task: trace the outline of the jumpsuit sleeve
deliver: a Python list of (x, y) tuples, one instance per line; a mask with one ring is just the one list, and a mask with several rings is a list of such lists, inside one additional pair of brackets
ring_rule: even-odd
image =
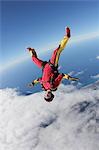
[(67, 79), (73, 81), (78, 81), (79, 79), (80, 78), (76, 78), (69, 76), (71, 75), (65, 74), (64, 73), (63, 79)]
[(30, 83), (26, 85), (28, 86), (26, 87), (30, 87), (30, 88), (34, 86), (39, 83), (39, 78), (34, 80)]
[(35, 85), (39, 83), (39, 78), (34, 80), (31, 82)]

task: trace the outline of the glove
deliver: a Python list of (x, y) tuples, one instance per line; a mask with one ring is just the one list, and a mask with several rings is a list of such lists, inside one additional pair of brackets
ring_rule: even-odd
[(27, 86), (30, 88), (31, 88), (35, 85), (33, 83), (29, 83)]
[(78, 81), (80, 79), (78, 78), (69, 77), (69, 80), (74, 81)]
[(34, 48), (29, 47), (27, 48), (30, 53), (31, 56), (33, 56), (37, 57), (37, 54)]

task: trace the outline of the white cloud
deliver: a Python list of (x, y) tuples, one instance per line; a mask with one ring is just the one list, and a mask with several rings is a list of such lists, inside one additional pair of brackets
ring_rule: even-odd
[(99, 32), (92, 32), (94, 33), (89, 33), (77, 36), (73, 37), (71, 40), (72, 44), (73, 43), (81, 42), (87, 40), (91, 40), (91, 39), (99, 37)]
[(80, 71), (76, 73), (76, 76), (84, 74), (85, 70), (81, 71)]
[(94, 79), (99, 79), (99, 74), (97, 74), (95, 75), (90, 77)]
[(89, 87), (83, 89), (77, 90), (74, 86), (70, 85), (66, 86), (62, 85), (60, 86), (58, 91), (55, 92), (55, 99), (50, 103), (45, 102), (43, 98), (45, 92), (41, 92), (26, 96), (19, 95), (15, 89), (1, 89), (0, 92), (0, 150), (62, 150), (86, 150), (84, 149), (91, 150), (98, 150), (99, 148), (99, 91), (99, 83), (95, 90)]
[(86, 70), (87, 69), (77, 72), (73, 71), (72, 71), (68, 73), (70, 76), (78, 76), (84, 74), (84, 73)]
[(0, 72), (4, 71), (12, 67), (14, 67), (14, 66), (23, 62), (30, 58), (29, 56), (23, 56), (25, 57), (20, 57), (13, 60), (10, 60), (8, 63), (0, 65)]
[(97, 56), (96, 59), (99, 59), (99, 56)]
[(74, 75), (75, 73), (75, 71), (72, 71), (68, 73), (70, 76)]

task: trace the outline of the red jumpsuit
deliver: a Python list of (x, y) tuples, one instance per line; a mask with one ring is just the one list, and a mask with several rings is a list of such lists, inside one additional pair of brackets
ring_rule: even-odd
[[(42, 78), (39, 78), (38, 81), (39, 82), (42, 84), (45, 90), (52, 90), (58, 87), (62, 80), (63, 76), (64, 75), (60, 73), (56, 73), (57, 74), (55, 77), (55, 71), (54, 73), (53, 66), (57, 68), (58, 67), (58, 63), (60, 54), (65, 47), (67, 42), (69, 38), (66, 36), (64, 36), (64, 38), (60, 43), (59, 47), (56, 49), (55, 49), (49, 62), (47, 62), (43, 67), (44, 62), (45, 61), (43, 61), (38, 58), (34, 56), (32, 56), (32, 59), (35, 64), (40, 68), (43, 68)], [(54, 80), (53, 81), (53, 82), (50, 81)]]

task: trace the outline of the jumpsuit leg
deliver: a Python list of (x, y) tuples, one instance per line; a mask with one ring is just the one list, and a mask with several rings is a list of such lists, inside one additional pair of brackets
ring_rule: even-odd
[(64, 49), (69, 38), (66, 36), (65, 35), (62, 41), (61, 41), (58, 48), (54, 50), (54, 51), (50, 60), (50, 61), (56, 68), (58, 65), (58, 63), (60, 55), (63, 50)]

